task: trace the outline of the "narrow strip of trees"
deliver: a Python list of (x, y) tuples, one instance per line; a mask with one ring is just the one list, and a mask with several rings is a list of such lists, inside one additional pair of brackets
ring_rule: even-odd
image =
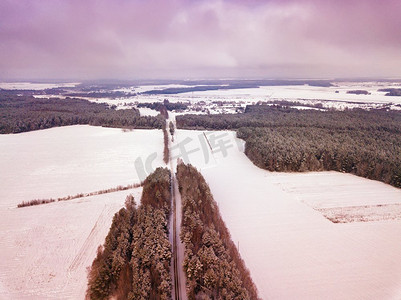
[(124, 185), (120, 185), (116, 187), (87, 193), (80, 193), (73, 195), (69, 195), (64, 197), (60, 197), (55, 199), (52, 198), (48, 199), (37, 199), (26, 201), (21, 202), (17, 207), (19, 208), (37, 205), (50, 203), (58, 201), (64, 201), (76, 199), (86, 197), (99, 195), (116, 192), (118, 191), (122, 191), (139, 187), (143, 185), (143, 181), (142, 183), (131, 184), (123, 186)]
[(173, 136), (175, 132), (175, 128), (173, 122), (170, 122), (169, 125), (169, 129), (171, 136)]
[(172, 280), (170, 272), (171, 256), (171, 245), (168, 238), (168, 222), (171, 209), (170, 180), (170, 172), (166, 169), (158, 168), (155, 172), (148, 176), (144, 183), (141, 204), (138, 208), (132, 196), (127, 197), (125, 206), (114, 216), (112, 224), (103, 246), (99, 247), (97, 255), (89, 272), (88, 279), (87, 299), (167, 299), (171, 299)]
[(189, 299), (258, 299), (257, 291), (250, 274), (231, 239), (230, 234), (221, 216), (208, 186), (201, 174), (192, 165), (185, 165), (181, 163), (177, 168), (177, 177), (182, 200), (182, 222), (181, 239), (185, 246), (184, 269), (187, 279), (187, 295)]
[(170, 152), (169, 147), (169, 140), (168, 135), (166, 122), (163, 126), (163, 136), (164, 144), (163, 157), (163, 161), (167, 164), (169, 161)]
[(51, 198), (49, 199), (35, 199), (27, 201), (24, 201), (18, 204), (17, 207), (20, 208), (25, 207), (38, 205), (51, 203), (56, 201), (57, 200)]

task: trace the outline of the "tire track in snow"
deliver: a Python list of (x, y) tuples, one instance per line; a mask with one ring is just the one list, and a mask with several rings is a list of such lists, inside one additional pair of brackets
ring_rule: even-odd
[(81, 247), (68, 269), (68, 276), (70, 277), (71, 272), (75, 271), (80, 266), (84, 263), (85, 258), (87, 258), (87, 253), (89, 249), (97, 238), (97, 236), (102, 228), (103, 228), (105, 223), (109, 220), (109, 216), (112, 211), (112, 207), (105, 205), (97, 220), (90, 233)]

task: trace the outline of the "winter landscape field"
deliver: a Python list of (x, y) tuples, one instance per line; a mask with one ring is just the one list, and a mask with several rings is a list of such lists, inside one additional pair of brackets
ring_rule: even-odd
[[(398, 236), (401, 232), (401, 190), (383, 183), (337, 172), (277, 173), (263, 170), (255, 166), (244, 154), (244, 142), (236, 137), (234, 131), (202, 131), (177, 129), (170, 147), (172, 168), (176, 168), (177, 158), (196, 166), (208, 183), (233, 240), (246, 264), (262, 299), (325, 299), (328, 294), (330, 299), (398, 299), (401, 294), (401, 256), (398, 250), (401, 246)], [(122, 207), (126, 196), (132, 193), (138, 202), (142, 191), (141, 187), (36, 206), (16, 208), (23, 201), (63, 197), (138, 183), (158, 166), (163, 166), (163, 136), (160, 130), (127, 130), (81, 125), (77, 125), (1, 136), (0, 150), (1, 182), (1, 238), (0, 253), (3, 258), (0, 270), (1, 294), (4, 299), (83, 299), (86, 291), (87, 270), (95, 256), (97, 247), (103, 243), (114, 214)], [(175, 113), (170, 113), (170, 121), (175, 123)], [(153, 110), (145, 109), (144, 113), (148, 114)]]
[(395, 219), (384, 219), (380, 217), (367, 221), (356, 220), (348, 224), (332, 223), (318, 209), (322, 208), (345, 209), (349, 207), (360, 207), (376, 205), (401, 205), (401, 191), (388, 185), (347, 174), (335, 172), (316, 172), (300, 174), (292, 173), (274, 173), (262, 170), (253, 165), (243, 153), (243, 145), (232, 132), (206, 132), (207, 137), (218, 136), (220, 141), (224, 139), (227, 152), (209, 153), (210, 161), (206, 164), (202, 144), (199, 139), (203, 137), (203, 131), (178, 131), (176, 137), (180, 141), (190, 138), (192, 144), (188, 144), (188, 149), (200, 149), (189, 156), (189, 161), (200, 169), (209, 184), (234, 241), (251, 272), (262, 299), (398, 299), (401, 295), (401, 257), (398, 250), (401, 245), (398, 238), (401, 231), (401, 223), (398, 210), (388, 212), (398, 214)]
[(12, 135), (0, 135), (0, 176), (1, 186), (0, 251), (2, 258), (0, 265), (0, 299), (83, 299), (86, 291), (87, 269), (96, 255), (96, 250), (103, 242), (111, 224), (113, 216), (123, 205), (127, 195), (132, 193), (139, 202), (142, 188), (138, 188), (36, 206), (17, 208), (18, 203), (35, 199), (47, 199), (92, 192), (141, 182), (141, 168), (135, 168), (135, 160), (139, 158), (147, 158), (149, 154), (155, 153), (155, 160), (151, 163), (154, 168), (162, 164), (162, 133), (158, 130), (139, 130), (124, 132), (120, 129), (85, 126), (70, 126)]
[(156, 0), (102, 1), (0, 0), (0, 300), (171, 300), (401, 300), (401, 1), (351, 0), (328, 1), (314, 0)]
[[(306, 105), (314, 105), (318, 104), (325, 108), (334, 108), (338, 109), (351, 108), (380, 108), (384, 106), (393, 109), (400, 109), (401, 102), (400, 97), (396, 97), (386, 96), (386, 92), (378, 90), (387, 88), (397, 89), (401, 88), (401, 83), (394, 81), (382, 82), (378, 81), (366, 82), (344, 82), (340, 81), (334, 83), (330, 86), (312, 86), (305, 84), (292, 85), (288, 84), (275, 86), (255, 86), (251, 88), (243, 88), (197, 91), (189, 92), (182, 92), (175, 94), (154, 94), (148, 92), (155, 91), (160, 91), (168, 89), (177, 89), (192, 88), (195, 86), (190, 84), (182, 85), (173, 84), (157, 85), (140, 85), (122, 89), (120, 88), (111, 89), (110, 92), (120, 92), (128, 96), (113, 98), (85, 98), (88, 100), (98, 102), (104, 102), (115, 105), (120, 108), (144, 102), (159, 102), (167, 99), (171, 102), (182, 102), (189, 103), (191, 112), (196, 112), (196, 108), (202, 107), (212, 113), (219, 113), (223, 112), (230, 113), (235, 112), (235, 108), (260, 102), (275, 101), (280, 101), (284, 100), (297, 102)], [(351, 91), (366, 91), (366, 94), (358, 94), (348, 93)], [(30, 85), (27, 83), (24, 85), (14, 85), (28, 89)], [(35, 97), (45, 97), (42, 95), (35, 95)], [(137, 94), (134, 96), (129, 96), (129, 94)], [(220, 102), (225, 103), (224, 105), (218, 104)]]

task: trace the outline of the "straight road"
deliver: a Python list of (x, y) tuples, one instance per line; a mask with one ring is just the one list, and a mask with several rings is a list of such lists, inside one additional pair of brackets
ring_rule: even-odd
[(172, 139), (169, 132), (169, 165), (171, 173), (171, 191), (173, 210), (172, 220), (173, 224), (173, 239), (172, 237), (173, 257), (172, 261), (173, 267), (173, 299), (178, 300), (187, 300), (186, 291), (186, 281), (184, 272), (182, 267), (184, 258), (184, 246), (181, 242), (180, 238), (181, 220), (182, 212), (181, 205), (181, 198), (178, 187), (177, 179), (175, 174), (176, 170), (176, 162), (173, 161), (172, 156), (171, 145), (173, 144)]

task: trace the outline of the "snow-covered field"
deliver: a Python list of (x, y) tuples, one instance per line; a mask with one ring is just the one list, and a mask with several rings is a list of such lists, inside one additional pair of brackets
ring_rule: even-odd
[[(357, 83), (341, 82), (329, 87), (316, 87), (307, 85), (291, 86), (262, 86), (258, 88), (237, 89), (229, 90), (203, 91), (175, 95), (175, 101), (179, 97), (186, 99), (191, 99), (192, 102), (199, 101), (205, 101), (209, 102), (218, 101), (234, 101), (238, 103), (243, 102), (247, 104), (257, 103), (259, 101), (279, 101), (284, 100), (298, 102), (310, 105), (321, 104), (326, 108), (334, 108), (339, 109), (359, 107), (362, 108), (378, 108), (385, 104), (393, 103), (392, 109), (400, 109), (393, 104), (401, 104), (401, 97), (395, 97), (385, 96), (385, 92), (379, 92), (378, 89), (387, 88), (401, 88), (400, 84), (397, 84), (389, 82), (385, 83), (365, 82)], [(369, 92), (369, 95), (364, 95), (348, 94), (347, 92), (354, 90), (365, 90)]]
[(328, 172), (296, 174), (271, 173), (254, 166), (243, 153), (243, 144), (229, 132), (205, 133), (215, 153), (210, 153), (205, 143), (203, 132), (178, 130), (176, 135), (177, 141), (182, 146), (175, 151), (186, 153), (188, 161), (199, 168), (209, 184), (235, 244), (239, 244), (239, 250), (247, 265), (263, 299), (401, 299), (401, 220), (384, 220), (367, 222), (333, 223), (324, 217), (315, 207), (328, 208), (401, 203), (401, 191), (388, 185), (347, 174)]
[(24, 200), (39, 199), (72, 195), (79, 193), (92, 192), (121, 185), (139, 183), (144, 175), (141, 168), (146, 172), (146, 159), (153, 153), (152, 167), (162, 165), (162, 157), (163, 143), (161, 130), (136, 130), (125, 132), (119, 129), (96, 127), (85, 125), (73, 126), (61, 127), (19, 134), (0, 135), (0, 181), (3, 188), (0, 191), (0, 207), (13, 207)]
[[(243, 153), (243, 142), (235, 138), (233, 131), (211, 132), (177, 130), (171, 156), (193, 164), (202, 172), (209, 184), (234, 241), (247, 265), (263, 299), (401, 299), (401, 190), (382, 183), (336, 172), (290, 173), (272, 173), (255, 167)], [(133, 193), (138, 203), (142, 189), (137, 189), (19, 209), (15, 208), (19, 202), (35, 199), (54, 198), (96, 191), (139, 182), (157, 166), (162, 166), (163, 135), (160, 130), (126, 130), (85, 126), (55, 128), (27, 133), (0, 136), (0, 286), (0, 299), (82, 299), (86, 288), (86, 269), (95, 257), (97, 246), (103, 242), (114, 214), (123, 204), (127, 194)], [(340, 108), (347, 106), (373, 107), (390, 102), (401, 104), (401, 97), (387, 97), (377, 88), (400, 87), (390, 83), (342, 83), (330, 88), (303, 86), (265, 87), (251, 89), (211, 91), (172, 95), (141, 95), (125, 99), (90, 99), (117, 105), (122, 108), (142, 102), (164, 101), (200, 103), (211, 112), (234, 112), (236, 107), (268, 100), (287, 100), (313, 104), (321, 103)], [(368, 90), (372, 95), (353, 95), (345, 92), (358, 89)], [(155, 88), (147, 86), (130, 89), (135, 92)], [(141, 114), (158, 114), (154, 111), (141, 109)]]
[[(132, 86), (133, 87), (123, 88), (112, 90), (116, 92), (137, 93), (139, 95), (128, 97), (118, 98), (114, 99), (110, 98), (90, 98), (80, 97), (90, 101), (97, 102), (104, 102), (112, 105), (116, 105), (118, 109), (127, 109), (139, 103), (148, 102), (161, 102), (167, 99), (171, 102), (189, 102), (193, 105), (190, 108), (191, 113), (195, 111), (200, 112), (199, 107), (202, 107), (203, 113), (235, 113), (238, 107), (244, 107), (248, 104), (254, 104), (259, 102), (276, 101), (280, 101), (284, 100), (289, 101), (298, 102), (304, 105), (321, 105), (325, 108), (345, 109), (346, 108), (361, 108), (365, 109), (376, 108), (389, 107), (394, 110), (401, 110), (401, 96), (385, 96), (386, 92), (377, 91), (380, 89), (391, 88), (401, 88), (401, 84), (399, 81), (377, 82), (333, 82), (331, 87), (324, 87), (304, 85), (269, 86), (261, 86), (257, 88), (228, 89), (190, 92), (186, 93), (172, 94), (159, 94), (155, 95), (139, 94), (152, 90), (159, 90), (171, 88), (187, 88), (191, 86), (173, 84)], [(6, 83), (0, 83), (0, 87), (9, 88), (29, 88), (34, 89), (54, 87), (57, 86), (24, 83), (19, 85)], [(348, 93), (348, 91), (362, 90), (368, 92), (368, 95)], [(34, 95), (38, 98), (50, 97), (51, 95)], [(226, 103), (223, 105), (217, 105), (216, 102), (221, 102)], [(304, 109), (301, 105), (298, 109)], [(61, 97), (58, 95), (53, 95), (55, 97)], [(64, 84), (65, 87), (69, 86)]]
[(141, 116), (156, 116), (161, 113), (159, 111), (148, 108), (138, 108), (139, 111)]
[(97, 247), (103, 243), (111, 224), (113, 215), (124, 205), (124, 200), (128, 194), (133, 194), (137, 202), (139, 202), (142, 188), (129, 190), (66, 201), (17, 209), (18, 208), (1, 209), (0, 230), (0, 253), (1, 257), (0, 266), (0, 299), (84, 299), (87, 281), (87, 267), (91, 265), (96, 255)]
[[(248, 104), (254, 104), (260, 101), (279, 101), (284, 100), (297, 102), (309, 105), (321, 104), (326, 108), (334, 108), (339, 109), (359, 107), (360, 108), (379, 108), (384, 105), (388, 105), (393, 109), (400, 109), (399, 105), (401, 104), (401, 97), (395, 97), (385, 96), (385, 92), (379, 92), (378, 89), (389, 88), (401, 88), (400, 83), (386, 82), (338, 82), (330, 87), (318, 87), (306, 85), (280, 86), (262, 86), (258, 88), (252, 88), (225, 90), (197, 91), (193, 92), (169, 95), (139, 95), (131, 99), (139, 102), (156, 101), (160, 102), (166, 99), (172, 102), (190, 102), (194, 104), (204, 102), (203, 106), (208, 109), (210, 113), (235, 113), (235, 107), (241, 106), (244, 107)], [(366, 90), (370, 95), (359, 95), (346, 93), (353, 90)], [(223, 107), (214, 104), (213, 102), (234, 102), (236, 105), (227, 105)]]
[(97, 247), (102, 244), (110, 226), (114, 213), (124, 205), (125, 197), (131, 192), (139, 203), (141, 188), (30, 207), (16, 208), (19, 202), (39, 198), (61, 197), (83, 192), (90, 192), (137, 182), (151, 169), (163, 165), (162, 158), (163, 142), (161, 130), (137, 130), (126, 132), (116, 129), (87, 126), (69, 126), (13, 135), (0, 135), (0, 257), (0, 299), (83, 299), (86, 287), (86, 268), (90, 266), (96, 254)]
[[(335, 100), (357, 102), (361, 101), (366, 102), (389, 102), (395, 100), (401, 101), (400, 97), (393, 97), (385, 96), (385, 92), (378, 92), (378, 89), (387, 88), (401, 88), (401, 85), (389, 82), (385, 83), (367, 82), (354, 83), (348, 82), (339, 82), (330, 87), (323, 87), (304, 85), (272, 86), (262, 86), (258, 88), (253, 88), (226, 90), (199, 91), (182, 95), (189, 97), (193, 95), (194, 97), (201, 96), (216, 97), (236, 99), (249, 99), (249, 97), (254, 97), (262, 99), (286, 99), (290, 100), (299, 99), (318, 99)], [(347, 92), (352, 90), (367, 90), (371, 95), (365, 95), (347, 94)]]
[[(189, 85), (173, 84), (163, 84), (159, 85), (145, 85), (137, 86), (132, 90), (137, 93), (141, 93), (153, 90), (160, 90), (174, 88), (184, 88), (193, 87), (193, 85)], [(117, 89), (116, 91), (118, 91)]]
[(0, 87), (1, 89), (22, 90), (38, 90), (55, 88), (62, 87), (73, 87), (79, 84), (80, 83), (41, 83), (21, 82), (0, 82)]
[(336, 172), (325, 172), (325, 177), (319, 172), (312, 172), (305, 174), (287, 174), (273, 173), (271, 180), (285, 191), (293, 195), (300, 201), (319, 211), (325, 216), (334, 222), (340, 222), (344, 223), (362, 221), (374, 221), (396, 219), (401, 219), (401, 190), (390, 186), (378, 181), (370, 180), (348, 174), (340, 174)]

